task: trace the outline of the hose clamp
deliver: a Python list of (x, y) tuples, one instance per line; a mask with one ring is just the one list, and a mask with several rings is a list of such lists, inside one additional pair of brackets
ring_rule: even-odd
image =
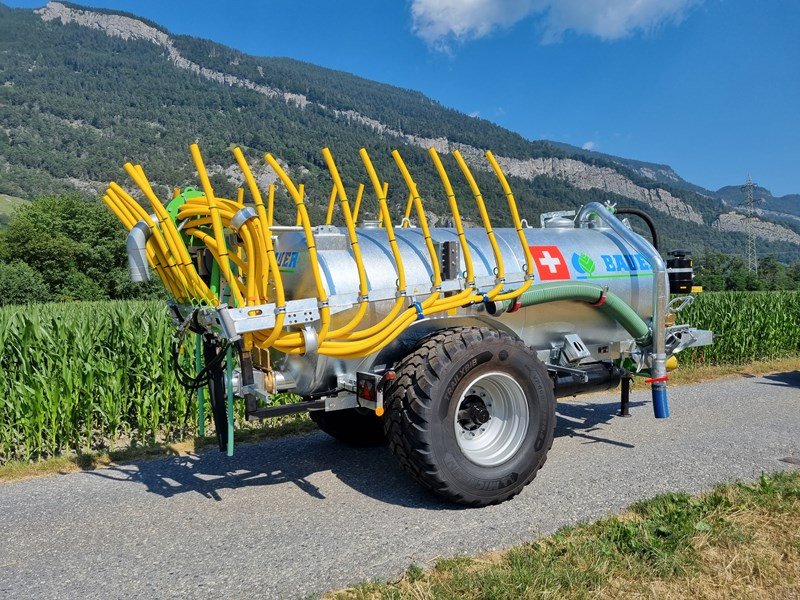
[(247, 221), (258, 217), (257, 211), (251, 207), (244, 207), (235, 213), (230, 222), (232, 228), (237, 234)]
[(415, 302), (411, 305), (416, 309), (417, 313), (417, 320), (423, 320), (425, 317), (423, 310), (423, 309), (420, 302)]
[(329, 307), (329, 301), (327, 300), (323, 301), (318, 301), (317, 305), (318, 309), (326, 308)]
[(441, 285), (434, 285), (433, 287), (432, 285), (430, 291), (433, 293), (437, 292), (441, 292), (442, 288)]
[(395, 296), (396, 298), (400, 298), (408, 296), (407, 291), (405, 290), (399, 290), (395, 292)]
[(506, 283), (506, 281), (505, 277), (499, 277), (495, 279), (495, 284), (497, 285)]
[(276, 307), (274, 310), (274, 314), (276, 315), (280, 314), (284, 314), (288, 311), (287, 310), (285, 306), (281, 307)]
[(363, 294), (365, 295), (359, 295), (357, 299), (357, 302), (360, 303), (369, 302), (369, 295), (367, 294)]

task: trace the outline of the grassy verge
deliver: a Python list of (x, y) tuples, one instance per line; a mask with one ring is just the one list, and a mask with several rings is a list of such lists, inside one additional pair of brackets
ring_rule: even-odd
[(692, 364), (682, 365), (670, 374), (670, 384), (689, 384), (729, 377), (747, 377), (767, 374), (800, 370), (800, 356), (791, 357), (771, 360), (757, 361), (745, 364), (735, 365), (698, 365)]
[[(213, 436), (195, 437), (181, 442), (167, 443), (158, 443), (145, 446), (130, 447), (112, 451), (80, 453), (54, 457), (32, 462), (24, 461), (10, 461), (0, 466), (0, 483), (36, 477), (67, 473), (104, 467), (112, 464), (190, 454), (212, 446), (216, 446), (218, 440)], [(256, 442), (262, 440), (306, 433), (317, 427), (306, 414), (285, 418), (279, 425), (271, 427), (256, 427), (237, 430), (234, 437), (236, 444)]]
[(429, 571), (413, 565), (401, 580), (391, 583), (368, 583), (327, 596), (334, 600), (411, 599), (624, 598), (800, 598), (800, 471), (763, 476), (756, 484), (726, 484), (698, 497), (674, 492), (632, 505), (626, 513), (592, 523), (563, 528), (550, 537), (505, 551), (472, 558), (464, 556), (441, 560)]

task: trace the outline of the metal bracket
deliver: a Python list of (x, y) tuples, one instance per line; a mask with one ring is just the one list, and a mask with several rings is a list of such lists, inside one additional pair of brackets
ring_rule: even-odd
[(674, 298), (669, 302), (667, 309), (667, 313), (677, 313), (691, 305), (695, 300), (695, 296), (688, 295)]
[(580, 369), (551, 364), (546, 363), (545, 365), (548, 370), (570, 374), (578, 381), (582, 383), (587, 383), (589, 379), (588, 374), (584, 371)]
[(230, 221), (232, 229), (238, 234), (242, 226), (248, 221), (259, 216), (254, 208), (250, 207), (244, 207), (234, 214)]
[(319, 347), (319, 342), (317, 333), (315, 329), (309, 325), (306, 325), (301, 332), (304, 340), (304, 356), (315, 355)]

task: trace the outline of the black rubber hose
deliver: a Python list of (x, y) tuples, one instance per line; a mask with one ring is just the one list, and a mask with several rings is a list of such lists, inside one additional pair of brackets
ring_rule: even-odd
[(659, 242), (658, 235), (655, 224), (651, 217), (645, 212), (639, 209), (630, 207), (632, 208), (619, 208), (615, 210), (615, 215), (632, 215), (637, 216), (645, 222), (648, 227), (651, 234), (653, 248), (654, 247), (658, 252), (659, 248)]

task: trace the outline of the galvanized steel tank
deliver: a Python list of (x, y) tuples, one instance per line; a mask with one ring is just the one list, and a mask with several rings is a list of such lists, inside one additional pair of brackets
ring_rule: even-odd
[[(576, 228), (570, 219), (558, 218), (547, 222), (548, 227), (523, 229), (535, 264), (535, 282), (587, 281), (612, 291), (628, 304), (645, 320), (652, 318), (654, 274), (648, 259), (600, 221), (589, 221), (586, 227)], [(549, 350), (569, 333), (578, 333), (587, 346), (592, 347), (596, 356), (618, 357), (618, 344), (630, 339), (630, 335), (614, 321), (584, 302), (566, 301), (525, 308), (513, 313), (490, 317), (482, 304), (461, 309), (449, 315), (423, 321), (426, 329), (451, 325), (448, 320), (469, 318), (492, 319), (495, 324), (511, 330), (537, 351)], [(385, 300), (370, 303), (369, 311), (360, 327), (367, 327), (379, 321), (394, 305), (397, 286), (397, 272), (385, 229), (376, 226), (358, 227), (357, 231), (371, 298), (379, 297)], [(359, 291), (358, 273), (345, 228), (326, 226), (315, 228), (315, 242), (324, 284), (329, 295), (351, 294), (355, 302)], [(304, 233), (293, 228), (277, 232), (276, 247), (287, 299), (301, 299), (316, 296)], [(350, 361), (316, 356), (288, 356), (280, 368), (290, 373), (297, 383), (297, 393), (307, 394), (329, 388), (337, 375), (367, 368), (375, 363), (375, 355)], [(405, 271), (409, 301), (425, 299), (431, 293), (433, 270), (421, 228), (394, 228)], [(489, 291), (495, 284), (497, 264), (485, 228), (466, 228), (465, 233), (472, 259), (479, 291)], [(516, 231), (511, 228), (494, 229), (505, 267), (506, 290), (518, 287), (524, 281), (525, 257)], [(432, 228), (431, 237), (439, 252), (450, 242), (451, 257), (454, 245), (458, 266), (450, 276), (463, 282), (466, 266), (455, 228)], [(332, 327), (346, 323), (356, 309), (334, 314)]]

